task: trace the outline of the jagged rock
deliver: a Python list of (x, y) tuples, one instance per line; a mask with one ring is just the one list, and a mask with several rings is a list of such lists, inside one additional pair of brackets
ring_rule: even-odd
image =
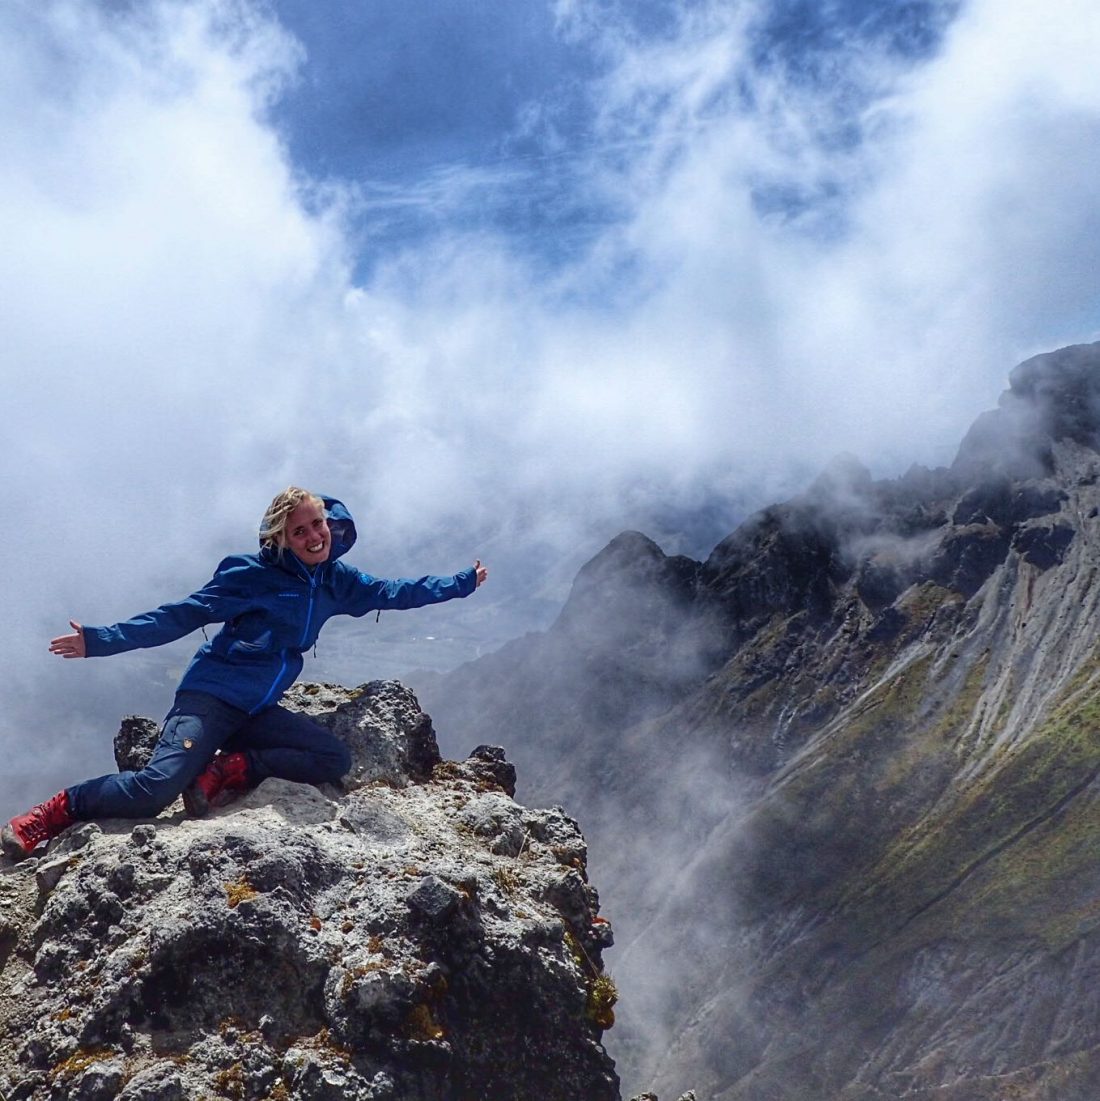
[(353, 689), (328, 684), (299, 684), (290, 689), (283, 699), (284, 706), (307, 714), (339, 736), (352, 752), (353, 765), (342, 783), (347, 790), (379, 781), (400, 785), (427, 778), (441, 758), (430, 717), (420, 710), (415, 700), (397, 681), (373, 681)]
[(139, 770), (145, 766), (151, 757), (159, 734), (159, 725), (152, 719), (139, 716), (127, 716), (122, 719), (120, 729), (114, 739), (114, 758), (120, 771)]
[(358, 769), (347, 794), (269, 779), (241, 800), (199, 821), (166, 812), (154, 822), (85, 824), (55, 839), (45, 857), (0, 870), (0, 1097), (38, 1101), (58, 1098), (151, 1101), (201, 1097), (440, 1101), (458, 1097), (531, 1098), (553, 1081), (561, 1096), (617, 1100), (617, 1080), (589, 1002), (602, 970), (601, 951), (609, 942), (585, 868), (585, 846), (577, 826), (559, 810), (529, 810), (514, 803), (501, 785), (511, 769), (500, 750), (483, 751), (466, 763), (439, 762), (430, 722), (410, 692), (393, 681), (351, 689), (305, 685), (293, 700), (350, 741)]
[(1025, 560), (1041, 570), (1046, 570), (1062, 562), (1069, 547), (1076, 536), (1076, 530), (1070, 523), (1057, 521), (1052, 523), (1036, 523), (1018, 529), (1012, 541), (1012, 548)]
[(1096, 373), (1097, 344), (1071, 346), (1033, 357), (1018, 366), (1010, 373), (1010, 389), (1001, 396), (998, 410), (981, 415), (964, 439), (952, 469), (969, 480), (977, 480), (995, 473), (1018, 479), (1047, 475), (1053, 467), (1053, 444), (1065, 439), (1095, 449), (1100, 418), (1100, 379)]
[(1058, 511), (1068, 494), (1051, 481), (1034, 481), (1016, 484), (1002, 477), (994, 477), (991, 481), (987, 481), (962, 494), (955, 506), (951, 521), (956, 527), (971, 524), (995, 524), (1003, 527), (1023, 522), (1037, 516), (1044, 516)]
[(501, 746), (479, 745), (471, 752), (466, 762), (467, 766), (478, 775), (497, 785), (510, 797), (515, 796), (516, 784), (516, 773), (514, 765), (506, 760), (504, 750)]
[(927, 578), (968, 598), (978, 591), (982, 585), (1004, 561), (1009, 551), (1011, 540), (1009, 533), (995, 524), (982, 524), (974, 523), (955, 528), (946, 534), (937, 551), (930, 559), (927, 569)]
[(50, 893), (73, 862), (72, 858), (67, 855), (60, 855), (39, 861), (35, 869), (35, 878), (40, 895), (44, 896)]
[(152, 1065), (138, 1072), (128, 1080), (122, 1091), (118, 1096), (118, 1101), (186, 1101), (184, 1077), (172, 1063)]

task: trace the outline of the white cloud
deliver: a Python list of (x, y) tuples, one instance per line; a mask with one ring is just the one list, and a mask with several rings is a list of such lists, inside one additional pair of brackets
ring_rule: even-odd
[[(43, 700), (121, 687), (135, 664), (75, 670), (44, 655), (44, 639), (71, 614), (99, 622), (134, 613), (203, 581), (221, 552), (247, 547), (267, 497), (292, 479), (343, 494), (365, 521), (363, 562), (382, 571), (459, 568), (472, 553), (499, 555), (498, 593), (544, 585), (529, 547), (583, 555), (619, 524), (641, 524), (653, 504), (698, 500), (701, 485), (767, 499), (847, 449), (884, 474), (916, 461), (946, 461), (971, 418), (995, 399), (1009, 367), (1026, 353), (1096, 333), (1095, 273), (1100, 252), (1093, 192), (1100, 154), (1100, 73), (1090, 53), (1100, 15), (1082, 1), (972, 3), (934, 60), (918, 67), (852, 50), (865, 100), (841, 88), (793, 84), (750, 63), (751, 10), (697, 4), (672, 38), (654, 43), (598, 20), (581, 0), (557, 4), (562, 26), (603, 32), (610, 73), (593, 91), (595, 153), (576, 167), (583, 186), (623, 212), (584, 256), (547, 277), (498, 233), (441, 233), (377, 265), (368, 285), (352, 287), (338, 205), (319, 200), (266, 120), (265, 108), (304, 64), (300, 49), (248, 4), (162, 2), (114, 16), (92, 5), (57, 1), (0, 10), (0, 237), (0, 287), (7, 440), (0, 461), (11, 515), (33, 518), (33, 537), (17, 527), (10, 569), (19, 576), (1, 652), (25, 690), (24, 723)], [(753, 203), (761, 180), (784, 181), (812, 196), (832, 186), (830, 233), (811, 215), (784, 222)], [(411, 196), (441, 216), (480, 193), (468, 172), (440, 173)], [(857, 102), (861, 144), (825, 141)]]
[[(304, 215), (280, 144), (256, 118), (258, 87), (292, 57), (290, 46), (268, 31), (268, 52), (230, 50), (195, 7), (163, 5), (146, 25), (113, 22), (86, 5), (54, 4), (9, 15), (5, 29), (7, 92), (0, 105), (16, 139), (5, 144), (0, 289), (5, 315), (5, 377), (20, 415), (10, 429), (21, 446), (5, 451), (8, 480), (29, 495), (63, 493), (67, 511), (103, 494), (134, 493), (154, 531), (165, 530), (167, 547), (179, 547), (185, 532), (209, 547), (225, 537), (204, 531), (199, 502), (225, 481), (226, 467), (244, 461), (243, 447), (266, 447), (309, 391), (302, 365), (318, 305), (338, 296), (343, 279), (339, 238), (324, 221)], [(88, 515), (81, 517), (84, 553), (139, 557), (133, 537)], [(28, 453), (51, 468), (28, 464)], [(211, 518), (225, 520), (215, 501)]]
[[(777, 71), (752, 74), (752, 95), (741, 100), (727, 90), (750, 77), (745, 23), (689, 22), (680, 41), (642, 49), (627, 57), (608, 84), (604, 121), (610, 134), (639, 135), (648, 117), (650, 140), (623, 175), (636, 200), (629, 229), (615, 242), (654, 283), (643, 307), (614, 321), (623, 348), (637, 333), (666, 372), (669, 391), (684, 385), (697, 397), (694, 457), (775, 470), (802, 456), (814, 464), (840, 448), (854, 450), (888, 471), (910, 458), (942, 462), (974, 413), (991, 402), (1014, 360), (1045, 345), (1089, 337), (1098, 330), (1092, 273), (1100, 254), (1092, 189), (1100, 147), (1100, 72), (1088, 58), (1100, 15), (1087, 4), (1068, 0), (1039, 10), (1023, 2), (973, 6), (949, 35), (942, 56), (917, 69), (864, 49), (856, 75), (837, 73), (837, 87), (793, 85)], [(842, 230), (828, 235), (760, 218), (749, 198), (761, 175), (813, 192), (825, 180), (844, 186)], [(854, 102), (852, 83), (875, 93), (850, 121), (865, 137), (856, 147), (819, 141)], [(699, 25), (705, 27), (707, 49), (698, 46)]]

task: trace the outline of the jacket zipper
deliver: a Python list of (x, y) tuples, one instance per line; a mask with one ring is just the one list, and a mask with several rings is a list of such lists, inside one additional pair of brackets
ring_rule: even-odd
[(301, 640), (299, 646), (300, 649), (305, 646), (308, 636), (311, 623), (315, 597), (317, 578), (320, 571), (319, 568), (309, 577), (310, 585), (309, 602), (307, 610), (307, 616)]
[[(299, 648), (303, 647), (308, 636), (315, 599), (316, 586), (319, 570), (308, 577), (310, 588), (306, 620)], [(253, 713), (260, 711), (266, 706), (278, 687), (287, 667), (286, 650), (281, 652), (281, 662), (279, 670), (268, 691)]]

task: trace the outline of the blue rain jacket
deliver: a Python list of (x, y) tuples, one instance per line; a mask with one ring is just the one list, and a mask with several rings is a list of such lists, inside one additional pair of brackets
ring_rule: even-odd
[(477, 587), (474, 567), (455, 575), (391, 580), (375, 578), (339, 560), (355, 542), (357, 530), (343, 503), (323, 497), (331, 535), (329, 560), (310, 569), (291, 552), (263, 547), (257, 555), (234, 555), (223, 560), (208, 584), (185, 599), (110, 626), (83, 628), (87, 656), (102, 656), (169, 643), (207, 624), (224, 622), (222, 629), (196, 652), (178, 688), (205, 692), (252, 714), (276, 703), (301, 672), (304, 653), (314, 645), (322, 625), (334, 614), (361, 616), (373, 610), (414, 608), (470, 595)]

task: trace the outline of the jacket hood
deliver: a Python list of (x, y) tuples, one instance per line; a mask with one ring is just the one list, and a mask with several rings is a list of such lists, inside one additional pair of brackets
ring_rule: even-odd
[[(330, 530), (330, 552), (327, 562), (332, 562), (346, 554), (356, 542), (357, 534), (354, 522), (350, 513), (342, 502), (322, 494), (321, 498)], [(288, 551), (284, 553), (261, 544), (260, 557), (266, 560), (276, 562), (292, 560), (298, 562), (297, 557)]]

